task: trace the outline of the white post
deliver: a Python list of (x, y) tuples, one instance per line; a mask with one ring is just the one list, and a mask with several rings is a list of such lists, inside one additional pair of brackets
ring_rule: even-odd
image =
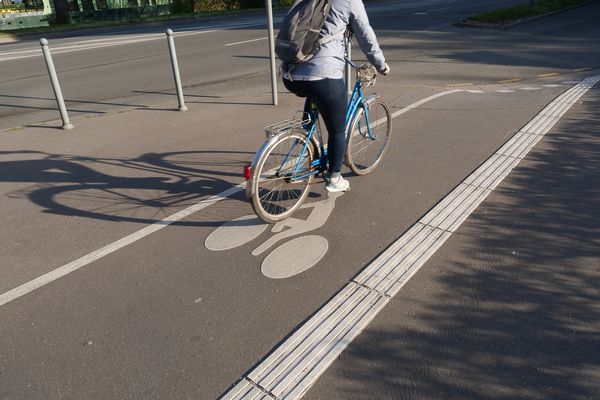
[(173, 37), (173, 32), (171, 29), (167, 29), (166, 33), (168, 41), (168, 45), (170, 53), (171, 59), (172, 68), (175, 81), (178, 99), (179, 106), (178, 111), (185, 111), (189, 108), (185, 105), (180, 76), (176, 52)]
[(273, 19), (272, 6), (272, 0), (266, 0), (266, 4), (268, 20), (269, 49), (270, 57), (271, 80), (272, 92), (272, 97), (273, 105), (278, 105), (277, 88), (277, 73), (275, 57), (275, 52)]
[(61, 116), (63, 122), (62, 129), (71, 129), (74, 127), (70, 122), (62, 93), (52, 58), (48, 45), (47, 39), (43, 38), (39, 40), (40, 42), (47, 67), (53, 89), (55, 96), (59, 109)]

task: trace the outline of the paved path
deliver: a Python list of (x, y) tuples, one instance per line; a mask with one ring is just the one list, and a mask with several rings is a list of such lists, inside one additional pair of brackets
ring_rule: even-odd
[(307, 395), (305, 399), (430, 399), (434, 398), (471, 399), (521, 398), (558, 399), (593, 399), (600, 393), (599, 300), (600, 220), (599, 161), (596, 155), (600, 149), (599, 130), (600, 89), (596, 87), (551, 130), (448, 241), (444, 246), (389, 304), (370, 326), (341, 356)]
[[(262, 141), (262, 127), (292, 114), (300, 105), (299, 99), (282, 92), (280, 107), (270, 107), (268, 89), (247, 92), (231, 90), (217, 98), (190, 100), (188, 113), (179, 113), (164, 105), (73, 118), (76, 129), (62, 132), (59, 121), (0, 132), (0, 300), (0, 399), (219, 398), (318, 310), (551, 102), (587, 77), (600, 75), (597, 70), (573, 71), (579, 61), (596, 68), (597, 48), (591, 45), (597, 32), (580, 24), (570, 37), (586, 34), (586, 39), (555, 75), (540, 77), (558, 54), (567, 54), (568, 33), (565, 26), (576, 26), (569, 17), (553, 28), (542, 20), (524, 30), (505, 33), (471, 32), (449, 27), (408, 35), (393, 31), (387, 42), (391, 55), (414, 54), (416, 67), (405, 77), (398, 59), (398, 74), (380, 80), (376, 89), (392, 106), (394, 129), (391, 147), (380, 170), (365, 178), (350, 176), (353, 191), (335, 200), (335, 208), (309, 233), (327, 239), (328, 251), (318, 264), (301, 273), (275, 280), (263, 274), (262, 264), (280, 246), (253, 256), (257, 249), (287, 228), (253, 226), (230, 248), (216, 251), (209, 238), (218, 237), (224, 226), (253, 212), (237, 186), (242, 182), (242, 170)], [(597, 301), (590, 267), (599, 258), (591, 249), (585, 257), (574, 258), (588, 243), (578, 239), (596, 233), (591, 209), (594, 199), (595, 138), (584, 134), (597, 126), (597, 89), (593, 89), (538, 146), (550, 156), (564, 143), (570, 154), (559, 162), (523, 160), (513, 177), (497, 190), (392, 300), (358, 341), (306, 396), (316, 398), (370, 397), (374, 377), (387, 376), (376, 398), (434, 398), (444, 391), (459, 398), (506, 392), (501, 385), (510, 382), (513, 364), (527, 371), (546, 359), (519, 358), (505, 349), (527, 349), (536, 344), (534, 331), (518, 327), (521, 320), (539, 325), (552, 341), (554, 354), (561, 354), (570, 363), (545, 366), (518, 386), (534, 397), (562, 397), (569, 390), (582, 398), (594, 391), (593, 380), (571, 378), (575, 368), (597, 378), (597, 358), (579, 356), (588, 346), (562, 340), (571, 328), (594, 333), (594, 309), (569, 314), (578, 291), (585, 293), (583, 303)], [(429, 39), (436, 31), (465, 40), (464, 45), (479, 49), (491, 40), (534, 41), (539, 47), (534, 59), (521, 59), (519, 68), (510, 68), (492, 57), (442, 49), (450, 43)], [(588, 196), (577, 202), (558, 189), (559, 176), (589, 170)], [(550, 170), (545, 164), (565, 167), (545, 180), (560, 196), (535, 195), (533, 201), (525, 201), (522, 189)], [(508, 286), (521, 280), (523, 295), (508, 310), (502, 307), (508, 299), (484, 278)], [(494, 366), (499, 359), (501, 381), (468, 385), (469, 373)], [(567, 293), (554, 322), (548, 320), (542, 290)], [(567, 255), (551, 245), (556, 227), (566, 227)], [(560, 276), (556, 258), (570, 263), (580, 276)], [(311, 202), (329, 205), (320, 185), (313, 187)], [(490, 332), (489, 310), (499, 310), (506, 316)], [(581, 205), (578, 220), (561, 222), (573, 205)], [(497, 69), (524, 81), (498, 83)], [(551, 280), (543, 283), (535, 268), (552, 267)], [(462, 330), (483, 336), (479, 342), (461, 339)], [(512, 346), (511, 333), (528, 337), (520, 346)], [(380, 331), (374, 343), (388, 343), (390, 347), (363, 347)], [(525, 57), (530, 50), (523, 44), (511, 58)], [(541, 246), (549, 256), (540, 261), (534, 255)], [(419, 40), (440, 48), (418, 50)], [(414, 81), (409, 77), (421, 68), (424, 80)], [(294, 216), (299, 220), (311, 217), (309, 208)], [(533, 270), (524, 270), (520, 250)], [(497, 245), (499, 253), (476, 246)], [(583, 135), (579, 140), (569, 140), (571, 132)], [(524, 220), (515, 213), (530, 208)], [(547, 377), (558, 377), (550, 390)], [(543, 231), (543, 245), (533, 240)], [(443, 318), (458, 309), (452, 321)], [(544, 52), (544, 41), (555, 43)], [(555, 131), (564, 141), (552, 141)], [(484, 346), (501, 341), (499, 348)], [(502, 326), (513, 317), (517, 322)]]

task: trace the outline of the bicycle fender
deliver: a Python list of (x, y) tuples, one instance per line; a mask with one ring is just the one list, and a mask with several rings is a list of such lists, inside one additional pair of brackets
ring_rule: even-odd
[[(254, 170), (259, 159), (265, 150), (274, 142), (279, 139), (279, 135), (275, 135), (265, 140), (259, 149), (256, 153), (251, 164), (252, 172)], [(252, 194), (252, 186), (253, 180), (246, 180), (246, 188), (245, 193), (247, 198), (250, 198)]]

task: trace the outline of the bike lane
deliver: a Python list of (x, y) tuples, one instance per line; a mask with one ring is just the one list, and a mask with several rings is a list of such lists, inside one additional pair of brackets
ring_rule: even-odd
[[(228, 250), (214, 251), (206, 248), (207, 239), (226, 222), (251, 214), (251, 209), (240, 192), (93, 263), (53, 283), (1, 307), (4, 320), (11, 322), (2, 326), (3, 390), (15, 398), (57, 397), (58, 392), (68, 397), (105, 398), (129, 396), (146, 398), (185, 397), (213, 398), (219, 395), (317, 309), (431, 207), (551, 99), (567, 87), (546, 88), (543, 96), (523, 90), (517, 99), (506, 94), (462, 93), (433, 100), (426, 108), (413, 110), (395, 119), (392, 145), (380, 170), (366, 178), (351, 178), (352, 192), (336, 200), (327, 222), (310, 233), (327, 239), (329, 251), (318, 264), (304, 273), (284, 279), (269, 279), (260, 272), (262, 257), (252, 256), (252, 251), (272, 236), (271, 227), (262, 231), (257, 239)], [(260, 142), (259, 129), (251, 128), (255, 138), (251, 144), (246, 129), (250, 124), (233, 127), (231, 117), (224, 115), (211, 127), (228, 126), (232, 135), (214, 138), (214, 149), (238, 148), (243, 155), (230, 164), (218, 157), (205, 175), (222, 177), (223, 185), (213, 185), (213, 194), (238, 182), (236, 171)], [(197, 137), (191, 122), (183, 127), (172, 126), (170, 132), (177, 132), (173, 151), (194, 143), (200, 148), (210, 148), (204, 138)], [(384, 89), (384, 98), (394, 99), (392, 113), (413, 102), (414, 94), (392, 95)], [(73, 251), (55, 257), (50, 249), (42, 249), (40, 257), (54, 257), (54, 261), (69, 258)], [(181, 164), (196, 169), (204, 160), (184, 158)], [(91, 237), (66, 237), (84, 247)], [(129, 231), (141, 221), (124, 220), (123, 231)], [(317, 185), (313, 201), (326, 201)], [(150, 147), (162, 140), (155, 136), (144, 145)], [(291, 97), (289, 105), (299, 101)], [(68, 231), (68, 226), (54, 229)]]
[(438, 251), (319, 379), (303, 398), (307, 399), (438, 398), (506, 398), (583, 399), (594, 398), (600, 390), (600, 360), (597, 341), (600, 324), (598, 283), (599, 243), (599, 188), (600, 164), (598, 160), (600, 89), (597, 83), (537, 144)]

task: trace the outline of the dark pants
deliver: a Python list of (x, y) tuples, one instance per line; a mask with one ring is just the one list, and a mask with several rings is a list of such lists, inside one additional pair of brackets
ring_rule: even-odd
[(310, 99), (314, 100), (322, 117), (328, 132), (328, 151), (329, 173), (339, 173), (341, 170), (344, 156), (345, 146), (345, 118), (348, 101), (346, 91), (346, 86), (343, 79), (326, 79), (314, 81), (291, 81), (283, 79), (285, 87), (291, 92), (301, 97), (306, 97), (305, 111), (310, 110)]

